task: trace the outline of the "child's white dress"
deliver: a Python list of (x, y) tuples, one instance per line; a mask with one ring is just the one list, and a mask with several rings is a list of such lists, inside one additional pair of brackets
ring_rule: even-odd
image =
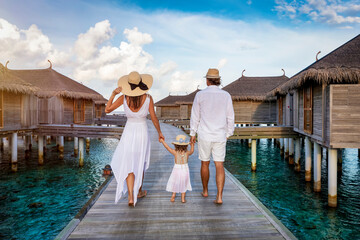
[(181, 155), (181, 154), (177, 152), (177, 156), (176, 156), (178, 160), (177, 162), (182, 164), (175, 164), (167, 184), (166, 191), (178, 193), (184, 193), (188, 190), (191, 191), (192, 189), (190, 181), (190, 177), (188, 163), (188, 158), (187, 154)]

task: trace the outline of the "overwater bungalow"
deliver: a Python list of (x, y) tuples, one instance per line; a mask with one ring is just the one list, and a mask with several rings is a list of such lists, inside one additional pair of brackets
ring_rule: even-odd
[(95, 101), (103, 101), (104, 98), (97, 92), (55, 71), (50, 62), (50, 67), (45, 69), (20, 70), (4, 69), (9, 73), (38, 88), (35, 94), (38, 98), (37, 104), (38, 106), (38, 123), (41, 124), (93, 124), (95, 116)]
[[(338, 149), (347, 148), (360, 148), (360, 110), (359, 106), (360, 98), (360, 34), (354, 38), (315, 62), (292, 77), (289, 81), (275, 89), (271, 92), (270, 97), (277, 96), (279, 120), (278, 118), (278, 124), (283, 125), (293, 125), (294, 130), (305, 137), (306, 153), (305, 169), (307, 182), (311, 180), (311, 148), (314, 147), (314, 191), (320, 191), (321, 187), (321, 147), (328, 148), (329, 168), (329, 206), (336, 206), (336, 183), (337, 159)], [(289, 109), (293, 109), (292, 113)]]
[(108, 100), (103, 97), (101, 98), (103, 99), (95, 100), (94, 102), (95, 114), (95, 118), (102, 118), (106, 116), (105, 109), (106, 105), (108, 101)]
[(200, 90), (198, 89), (189, 94), (184, 96), (176, 101), (176, 103), (180, 105), (180, 119), (185, 120), (189, 120), (191, 117), (191, 113), (193, 102), (195, 98), (195, 96)]
[(266, 98), (267, 93), (282, 84), (288, 81), (290, 79), (284, 74), (280, 76), (254, 77), (248, 77), (243, 75), (237, 80), (224, 87), (223, 90), (227, 91), (232, 97), (235, 114), (235, 124), (273, 124), (277, 123), (276, 114), (276, 98)]
[(0, 63), (0, 132), (4, 133), (8, 133), (15, 130), (27, 129), (32, 128), (36, 126), (38, 122), (37, 115), (37, 100), (34, 94), (39, 88), (23, 80), (10, 72)]
[(170, 95), (166, 97), (155, 103), (156, 110), (156, 114), (159, 120), (176, 120), (180, 119), (180, 105), (176, 102), (179, 101), (186, 96), (184, 95)]

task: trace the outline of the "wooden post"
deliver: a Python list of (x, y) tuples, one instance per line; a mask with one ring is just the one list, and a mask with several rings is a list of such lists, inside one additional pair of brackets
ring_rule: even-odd
[(79, 141), (78, 137), (74, 137), (74, 156), (78, 156), (78, 145)]
[(300, 172), (300, 163), (301, 149), (300, 138), (296, 138), (295, 141), (295, 167), (295, 171)]
[(46, 140), (47, 144), (51, 144), (51, 136), (46, 136)]
[(90, 149), (90, 139), (88, 136), (86, 139), (86, 152), (89, 153)]
[(305, 181), (311, 181), (311, 142), (309, 138), (310, 137), (305, 137)]
[(84, 164), (84, 138), (80, 137), (82, 138), (79, 138), (79, 165), (81, 168)]
[(60, 154), (59, 155), (59, 159), (63, 159), (64, 157), (64, 153), (63, 155), (64, 151), (64, 136), (59, 136), (58, 141), (59, 139), (59, 150)]
[(28, 143), (28, 150), (31, 151), (32, 151), (32, 135), (29, 135), (31, 136), (27, 136), (29, 137), (28, 140), (27, 145)]
[(248, 139), (248, 147), (251, 148), (252, 140), (253, 139)]
[(285, 156), (285, 159), (288, 160), (289, 156), (289, 140), (290, 139), (286, 138), (284, 140)]
[(4, 141), (2, 137), (0, 137), (0, 151), (3, 151), (4, 149)]
[(314, 143), (314, 191), (316, 192), (320, 192), (321, 190), (321, 148), (319, 144), (315, 142)]
[(252, 171), (256, 171), (256, 141), (257, 140), (253, 139), (251, 141), (251, 169)]
[(284, 155), (284, 139), (282, 138), (280, 138), (280, 154), (282, 158)]
[(337, 149), (330, 149), (329, 147), (328, 152), (329, 157), (328, 166), (328, 206), (333, 207), (337, 207)]
[(43, 156), (44, 140), (44, 137), (41, 135), (39, 135), (38, 138), (38, 163), (39, 165), (43, 165), (43, 159), (44, 161)]
[(14, 172), (18, 171), (17, 170), (17, 132), (13, 132), (11, 138), (11, 170)]
[(294, 164), (294, 140), (293, 138), (289, 138), (289, 164)]

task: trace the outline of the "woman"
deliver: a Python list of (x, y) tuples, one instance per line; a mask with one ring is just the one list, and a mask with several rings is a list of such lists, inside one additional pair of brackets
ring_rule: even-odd
[[(116, 193), (115, 202), (116, 204), (124, 193), (128, 192), (128, 206), (136, 206), (137, 198), (146, 197), (147, 191), (142, 189), (142, 182), (144, 173), (149, 166), (150, 158), (150, 142), (146, 119), (149, 112), (151, 119), (159, 135), (159, 141), (164, 138), (160, 128), (159, 122), (155, 114), (153, 98), (146, 92), (151, 88), (153, 81), (152, 75), (146, 74), (140, 74), (137, 72), (132, 72), (120, 78), (118, 82), (118, 87), (112, 93), (105, 110), (106, 113), (110, 113), (119, 107), (124, 104), (124, 110), (127, 117), (127, 121), (119, 143), (115, 151), (111, 162), (111, 166), (117, 182), (118, 183)], [(115, 96), (121, 92), (124, 94), (118, 98), (114, 103), (113, 101)]]

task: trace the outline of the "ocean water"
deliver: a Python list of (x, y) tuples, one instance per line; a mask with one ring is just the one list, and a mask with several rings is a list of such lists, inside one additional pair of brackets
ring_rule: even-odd
[(44, 158), (44, 166), (39, 166), (37, 161), (38, 157), (36, 141), (33, 141), (33, 149), (29, 159), (25, 160), (24, 148), (22, 140), (19, 140), (18, 154), (18, 172), (14, 173), (10, 172), (10, 153), (6, 144), (4, 153), (0, 151), (0, 239), (53, 239), (68, 223), (77, 213), (102, 183), (105, 179), (102, 175), (102, 168), (111, 161), (112, 154), (118, 142), (116, 139), (104, 139), (100, 140), (92, 139), (90, 146), (90, 153), (85, 153), (84, 167), (80, 168), (78, 165), (78, 159), (73, 156), (73, 141), (65, 141), (65, 147), (64, 160), (59, 160), (58, 155), (54, 141), (47, 148)]
[[(72, 155), (73, 141), (65, 141), (65, 149), (64, 160), (59, 160), (55, 144), (48, 145), (43, 166), (38, 166), (37, 159), (37, 147), (35, 142), (29, 159), (25, 161), (24, 150), (21, 139), (19, 143), (19, 169), (17, 173), (10, 173), (10, 153), (5, 145), (5, 151), (0, 153), (0, 239), (53, 239), (68, 223), (72, 219), (105, 179), (102, 175), (102, 169), (105, 165), (110, 163), (113, 151), (118, 143), (117, 139), (105, 139), (99, 140), (91, 139), (90, 154), (85, 154), (85, 167), (78, 167), (78, 159)], [(260, 140), (257, 147), (257, 172), (251, 172), (251, 152), (246, 143), (238, 140), (230, 140), (227, 145), (227, 155), (225, 163), (226, 168), (246, 186), (299, 239), (360, 239), (360, 162), (357, 155), (357, 149), (348, 149), (343, 152), (343, 160), (342, 171), (338, 173), (338, 208), (328, 208), (327, 203), (327, 163), (325, 157), (322, 161), (322, 193), (314, 193), (312, 183), (304, 182), (304, 162), (301, 161), (301, 173), (294, 172), (293, 167), (280, 157), (279, 149), (269, 140)]]
[(342, 170), (338, 172), (338, 208), (331, 208), (327, 206), (328, 195), (327, 182), (327, 161), (324, 153), (322, 161), (321, 192), (316, 194), (313, 190), (313, 182), (309, 183), (305, 182), (304, 160), (304, 153), (302, 153), (301, 166), (301, 172), (295, 172), (293, 165), (289, 165), (288, 162), (281, 158), (279, 148), (274, 145), (273, 141), (265, 139), (261, 139), (257, 144), (257, 172), (251, 172), (251, 151), (246, 142), (235, 140), (228, 141), (225, 167), (267, 207), (298, 239), (360, 239), (360, 161), (358, 157), (357, 149), (348, 149), (344, 150), (342, 155), (343, 159)]

